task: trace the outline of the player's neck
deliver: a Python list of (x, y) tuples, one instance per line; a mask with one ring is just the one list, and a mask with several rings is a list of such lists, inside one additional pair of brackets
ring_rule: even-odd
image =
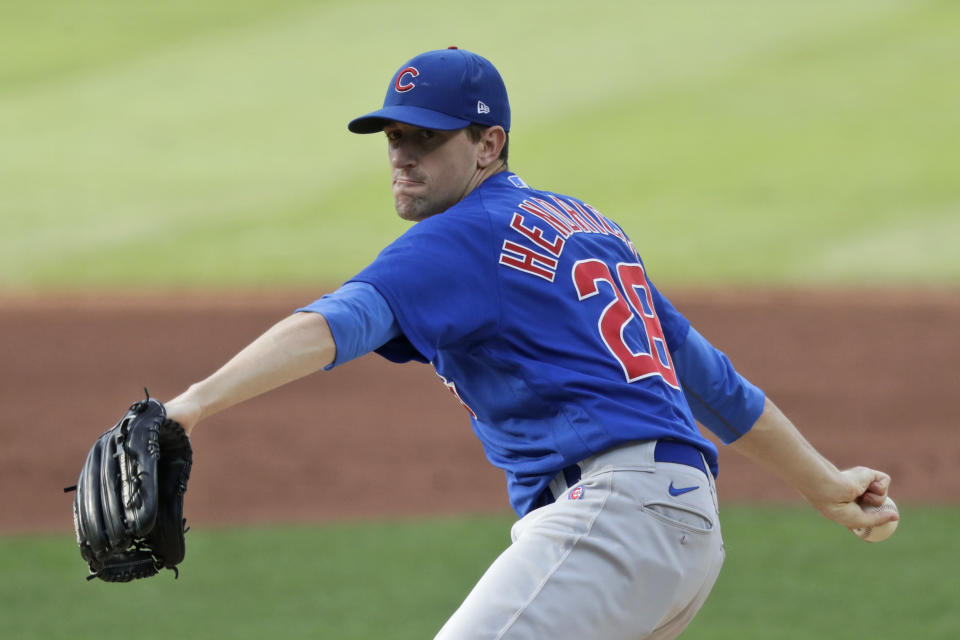
[(465, 197), (489, 178), (497, 174), (508, 170), (506, 161), (498, 158), (496, 161), (487, 167), (477, 170), (474, 176), (468, 184), (468, 188), (463, 192), (463, 197)]

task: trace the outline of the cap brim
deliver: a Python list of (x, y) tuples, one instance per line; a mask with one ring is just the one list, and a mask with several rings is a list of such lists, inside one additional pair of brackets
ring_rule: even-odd
[(381, 132), (389, 122), (398, 122), (428, 129), (441, 130), (458, 130), (468, 126), (470, 121), (457, 118), (432, 110), (414, 106), (397, 105), (383, 108), (352, 120), (348, 125), (348, 129), (352, 132), (361, 134)]

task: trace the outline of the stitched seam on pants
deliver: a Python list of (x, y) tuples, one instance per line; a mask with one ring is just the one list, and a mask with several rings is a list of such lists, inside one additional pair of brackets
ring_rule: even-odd
[[(580, 542), (584, 538), (590, 534), (597, 520), (604, 509), (607, 501), (613, 491), (613, 480), (611, 476), (609, 488), (600, 505), (590, 522), (585, 532), (578, 536), (566, 551), (549, 570), (528, 599), (515, 613), (498, 633), (495, 640), (501, 640), (533, 602), (537, 597), (550, 579), (560, 568)], [(613, 470), (592, 476), (594, 477), (608, 473), (612, 475)]]

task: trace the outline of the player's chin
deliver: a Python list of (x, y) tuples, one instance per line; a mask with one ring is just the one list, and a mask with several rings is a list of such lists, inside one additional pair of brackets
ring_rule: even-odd
[(413, 221), (417, 220), (416, 213), (416, 208), (411, 206), (410, 199), (398, 197), (395, 200), (395, 209), (399, 217), (404, 220)]
[(405, 195), (399, 195), (395, 197), (395, 208), (397, 213), (400, 218), (407, 221), (416, 222), (431, 216), (436, 212), (431, 211), (432, 208), (422, 198), (416, 198)]

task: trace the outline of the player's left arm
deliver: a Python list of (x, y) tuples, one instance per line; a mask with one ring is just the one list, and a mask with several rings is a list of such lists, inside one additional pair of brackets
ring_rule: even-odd
[(328, 369), (351, 360), (383, 345), (401, 334), (388, 304), (372, 286), (361, 283), (347, 283), (337, 291), (306, 306), (279, 322), (241, 351), (211, 376), (191, 386), (181, 395), (166, 403), (168, 417), (180, 423), (189, 434), (200, 420), (255, 396), (322, 369)]
[(165, 403), (168, 417), (178, 422), (189, 435), (197, 424), (203, 419), (246, 400), (324, 368), (333, 362), (336, 355), (336, 346), (326, 319), (320, 314), (296, 313), (281, 320), (239, 352), (218, 370), (207, 378), (192, 385), (177, 397)]

